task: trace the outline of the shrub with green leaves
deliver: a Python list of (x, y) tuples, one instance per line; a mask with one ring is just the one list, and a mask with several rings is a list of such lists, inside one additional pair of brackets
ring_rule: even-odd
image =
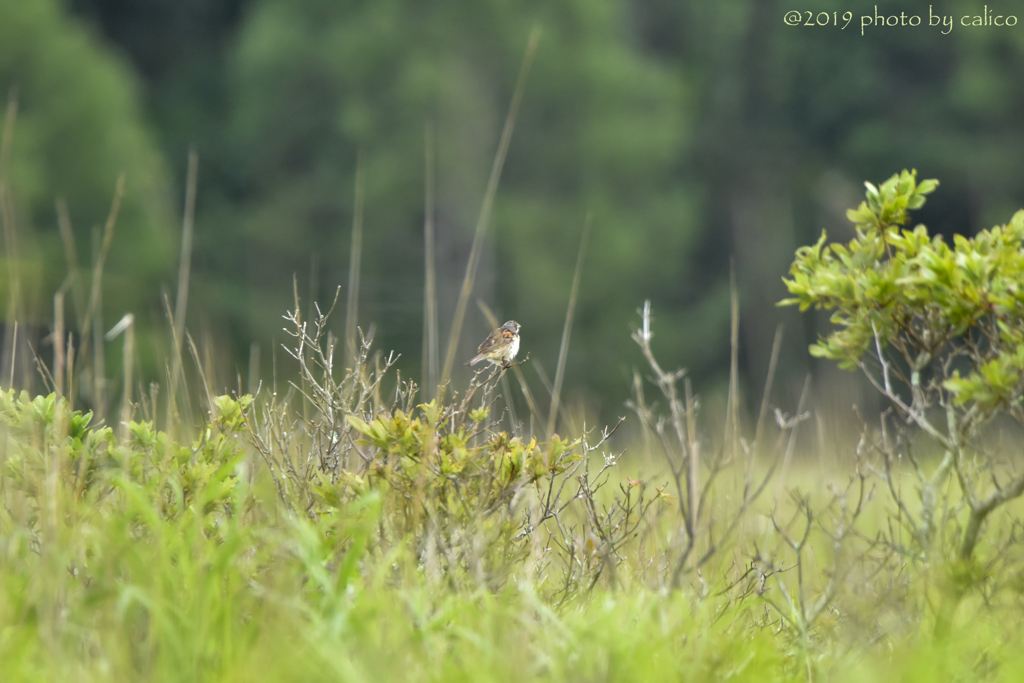
[[(93, 414), (72, 409), (68, 401), (53, 394), (31, 398), (28, 393), (9, 391), (0, 393), (0, 426), (6, 430), (6, 456), (3, 463), (5, 479), (29, 511), (27, 519), (31, 522), (48, 499), (66, 495), (72, 500), (100, 504), (125, 480), (146, 486), (166, 516), (174, 516), (199, 502), (199, 512), (209, 512), (230, 500), (245, 452), (239, 433), (245, 426), (241, 411), (253, 401), (251, 395), (236, 399), (226, 396), (216, 397), (213, 402), (212, 420), (190, 445), (177, 444), (166, 432), (156, 429), (151, 422), (128, 422), (126, 438), (118, 441), (112, 428), (102, 424), (92, 424)], [(51, 490), (41, 491), (38, 482), (50, 482)]]
[[(411, 540), (421, 557), (436, 557), (437, 569), (449, 572), (456, 563), (466, 566), (484, 561), (490, 578), (501, 580), (508, 568), (523, 561), (528, 552), (535, 523), (553, 517), (558, 500), (546, 498), (545, 493), (568, 469), (576, 473), (583, 458), (579, 451), (582, 438), (566, 444), (555, 434), (546, 445), (498, 431), (485, 432), (489, 408), (477, 408), (469, 413), (469, 420), (459, 419), (451, 408), (443, 409), (432, 400), (408, 416), (400, 409), (367, 423), (352, 415), (346, 419), (362, 437), (355, 442), (367, 464), (358, 471), (343, 471), (338, 480), (340, 487), (328, 484), (322, 475), (315, 489), (331, 499), (340, 499), (339, 488), (357, 496), (372, 488), (387, 490), (386, 507), (388, 526), (397, 537)], [(487, 552), (466, 552), (474, 544)]]
[(288, 395), (263, 397), (244, 411), (249, 441), (262, 460), (284, 507), (312, 521), (346, 514), (352, 503), (371, 493), (380, 496), (380, 517), (372, 544), (374, 553), (408, 552), (427, 575), (489, 588), (504, 585), (514, 573), (553, 568), (553, 590), (567, 597), (581, 585), (591, 585), (622, 559), (617, 555), (643, 531), (644, 513), (661, 495), (642, 482), (594, 497), (609, 482), (616, 457), (593, 458), (615, 428), (566, 440), (553, 433), (546, 441), (527, 435), (498, 408), (497, 390), (501, 373), (484, 369), (461, 392), (450, 386), (451, 395), (416, 404), (417, 385), (400, 379), (387, 399), (380, 385), (396, 358), (370, 355), (371, 339), (363, 338), (350, 366), (340, 373), (335, 364), (336, 338), (328, 332), (328, 316), (317, 309), (317, 316), (304, 322), (296, 309), (285, 316), (295, 341), (284, 349), (298, 362), (302, 381)]
[[(834, 329), (809, 348), (812, 355), (838, 361), (842, 368), (860, 368), (875, 388), (889, 401), (893, 412), (882, 416), (882, 435), (871, 443), (886, 456), (888, 486), (920, 551), (927, 553), (935, 540), (943, 486), (952, 471), (967, 508), (966, 522), (953, 511), (948, 520), (961, 533), (957, 555), (963, 562), (973, 557), (983, 522), (994, 509), (1024, 492), (1024, 474), (999, 471), (997, 458), (982, 447), (980, 428), (998, 415), (1009, 415), (1024, 425), (1024, 211), (1018, 211), (1006, 225), (993, 227), (969, 238), (956, 234), (951, 245), (940, 235), (931, 236), (923, 225), (907, 228), (909, 210), (920, 208), (939, 183), (934, 180), (916, 181), (916, 171), (903, 171), (877, 187), (867, 182), (867, 200), (846, 214), (856, 226), (856, 237), (847, 244), (826, 244), (825, 233), (815, 245), (799, 248), (785, 283), (792, 296), (779, 304), (831, 310)], [(892, 477), (892, 463), (906, 454), (918, 479), (922, 502), (920, 514), (910, 510)], [(940, 463), (930, 473), (912, 451), (907, 424), (927, 434), (943, 453)]]

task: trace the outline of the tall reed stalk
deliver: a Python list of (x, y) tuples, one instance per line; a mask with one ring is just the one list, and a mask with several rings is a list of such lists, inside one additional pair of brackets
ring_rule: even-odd
[(7, 312), (5, 324), (3, 368), (11, 367), (7, 383), (8, 388), (13, 388), (16, 361), (17, 323), (22, 305), (20, 272), (19, 267), (20, 263), (15, 215), (10, 191), (9, 176), (11, 148), (18, 111), (18, 99), (12, 91), (7, 104), (2, 135), (0, 139), (0, 220), (2, 224), (8, 264), (8, 291)]
[(424, 224), (425, 268), (423, 348), (422, 367), (422, 387), (433, 387), (437, 385), (439, 357), (438, 324), (436, 281), (435, 230), (435, 180), (434, 175), (435, 157), (435, 145), (433, 127), (428, 123), (425, 127), (425, 217)]
[(511, 102), (492, 167), (487, 187), (476, 227), (465, 274), (454, 314), (445, 361), (437, 389), (439, 401), (443, 400), (444, 392), (451, 374), (468, 303), (475, 281), (482, 254), (484, 239), (490, 220), (499, 181), (507, 154), (519, 109), (524, 93), (528, 74), (538, 45), (540, 34), (540, 28), (536, 27), (531, 31)]
[(554, 432), (559, 406), (560, 396), (567, 359), (569, 343), (575, 308), (577, 300), (580, 280), (585, 254), (592, 222), (592, 215), (588, 214), (581, 239), (578, 256), (574, 272), (560, 346), (558, 361), (552, 392), (551, 403), (545, 436), (550, 437)]
[(177, 398), (178, 386), (183, 370), (183, 356), (182, 349), (186, 318), (192, 244), (194, 228), (194, 220), (198, 173), (198, 160), (196, 152), (193, 150), (189, 152), (185, 202), (183, 214), (182, 239), (176, 302), (173, 314), (167, 301), (167, 312), (172, 328), (172, 351), (166, 423), (168, 431), (178, 424), (178, 413)]
[(353, 369), (356, 365), (357, 343), (358, 308), (361, 255), (363, 231), (363, 215), (365, 196), (364, 162), (362, 151), (357, 158), (353, 220), (345, 325), (345, 366)]

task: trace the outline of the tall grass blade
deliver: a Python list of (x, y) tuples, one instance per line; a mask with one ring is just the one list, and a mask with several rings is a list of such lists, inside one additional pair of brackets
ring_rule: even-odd
[(8, 388), (13, 388), (16, 342), (16, 325), (22, 304), (21, 295), (20, 261), (15, 216), (10, 194), (8, 177), (10, 165), (11, 148), (18, 111), (18, 102), (16, 94), (13, 89), (9, 96), (5, 114), (3, 132), (0, 138), (0, 221), (3, 225), (8, 274), (8, 296), (5, 332), (3, 364), (5, 368), (9, 361), (12, 369), (9, 378)]
[(134, 333), (134, 315), (128, 312), (105, 336), (105, 341), (112, 341), (123, 333), (125, 337), (123, 352), (123, 374), (124, 382), (118, 432), (119, 431), (123, 439), (127, 434), (127, 425), (132, 413), (132, 372), (134, 365), (135, 338)]
[(69, 212), (66, 201), (61, 197), (55, 201), (58, 224), (67, 263), (68, 273), (66, 280), (66, 286), (70, 288), (77, 318), (77, 329), (81, 329), (84, 323), (82, 319), (84, 300), (85, 296), (79, 274), (80, 270), (78, 254)]
[(500, 140), (498, 149), (493, 162), (490, 176), (475, 231), (465, 275), (454, 314), (445, 361), (438, 387), (438, 400), (443, 400), (443, 392), (451, 373), (468, 303), (473, 287), (483, 248), (483, 240), (491, 215), (498, 184), (504, 164), (518, 112), (524, 93), (527, 78), (540, 36), (540, 29), (536, 26), (530, 34), (526, 50)]
[(126, 336), (123, 353), (123, 362), (124, 382), (121, 417), (120, 423), (127, 433), (127, 426), (132, 414), (132, 384), (134, 363), (135, 341), (134, 316), (132, 321), (125, 333)]
[(739, 306), (734, 263), (730, 261), (730, 298), (731, 308), (730, 343), (730, 369), (725, 432), (725, 443), (730, 445), (732, 457), (735, 457), (738, 452), (738, 405), (739, 401), (738, 344), (739, 318)]
[(633, 394), (635, 397), (635, 411), (640, 418), (640, 433), (642, 438), (643, 448), (642, 453), (649, 457), (653, 452), (653, 443), (649, 418), (651, 414), (650, 407), (648, 406), (643, 388), (643, 379), (639, 371), (634, 368), (633, 373)]
[(9, 170), (11, 147), (13, 140), (13, 134), (18, 112), (18, 99), (16, 91), (13, 89), (9, 92), (5, 115), (3, 132), (0, 138), (0, 180), (6, 183)]
[(550, 397), (553, 393), (553, 384), (550, 377), (549, 377), (544, 369), (543, 364), (539, 359), (531, 363), (543, 387)]
[[(183, 339), (174, 335), (173, 331), (176, 327), (176, 323), (168, 295), (164, 292), (164, 299), (165, 312), (172, 330), (172, 356), (171, 365), (166, 368), (168, 375), (168, 386), (173, 387), (177, 382), (176, 378), (183, 377), (182, 348)], [(170, 431), (180, 423), (180, 416), (176, 398), (176, 395), (169, 393), (166, 417), (167, 422), (165, 430)], [(191, 423), (192, 414), (190, 401), (187, 392), (184, 392), (187, 423)]]
[(180, 340), (184, 331), (189, 288), (192, 244), (193, 240), (196, 196), (197, 190), (198, 162), (197, 154), (194, 149), (189, 151), (185, 203), (183, 219), (182, 237), (176, 302), (175, 309), (175, 333)]
[[(215, 394), (218, 386), (224, 386), (222, 382), (218, 379), (222, 373), (218, 369), (218, 364), (215, 355), (215, 349), (211, 329), (205, 325), (202, 331), (203, 353), (203, 359), (205, 375), (207, 380), (214, 389)], [(210, 395), (212, 402), (212, 392)]]
[(572, 282), (568, 306), (564, 324), (552, 394), (550, 410), (547, 425), (546, 434), (549, 438), (553, 434), (559, 408), (560, 394), (562, 386), (574, 314), (578, 293), (580, 278), (590, 231), (592, 223), (592, 215), (588, 214), (585, 223), (577, 260)]
[(356, 364), (357, 344), (358, 305), (360, 274), (360, 268), (363, 228), (363, 208), (365, 195), (364, 164), (363, 154), (360, 152), (357, 159), (352, 238), (350, 254), (350, 261), (347, 300), (345, 328), (345, 363), (346, 367), (354, 368)]
[(66, 366), (65, 351), (65, 335), (64, 302), (65, 294), (63, 290), (58, 290), (54, 297), (54, 331), (51, 337), (54, 351), (54, 368), (53, 373), (55, 385), (55, 391), (58, 397), (64, 396), (64, 375)]
[(700, 460), (699, 443), (696, 437), (695, 416), (695, 407), (690, 377), (685, 377), (684, 382), (684, 391), (686, 416), (687, 448), (689, 467), (688, 475), (690, 508), (690, 532), (694, 548), (700, 553), (698, 533), (699, 529), (700, 502), (699, 489)]
[(11, 346), (10, 367), (7, 385), (8, 389), (14, 389), (14, 379), (16, 362), (18, 322), (16, 318), (13, 323), (12, 339)]
[(422, 387), (437, 387), (439, 356), (438, 323), (436, 281), (435, 232), (435, 218), (434, 135), (432, 126), (428, 123), (425, 127), (425, 213), (424, 231), (425, 253), (424, 324), (422, 370)]
[(185, 333), (189, 348), (202, 384), (207, 401), (207, 409), (212, 408), (213, 404), (213, 399), (203, 361), (199, 353), (196, 345), (190, 333)]
[[(42, 381), (43, 385), (42, 392), (44, 395), (56, 393), (56, 383), (50, 368), (46, 364), (29, 341), (25, 340), (32, 357), (36, 370)], [(52, 339), (52, 334), (43, 340)], [(29, 383), (26, 381), (24, 386), (28, 387)]]
[[(64, 284), (59, 291), (61, 308), (59, 316), (61, 325), (60, 332), (60, 357), (66, 364), (66, 372), (55, 367), (60, 394), (66, 397), (70, 405), (74, 405), (73, 384), (74, 349), (71, 335), (64, 332), (67, 328), (65, 309), (65, 292), (70, 289), (72, 297), (76, 319), (75, 329), (83, 330), (84, 326), (84, 304), (85, 296), (81, 279), (78, 253), (67, 203), (63, 198), (58, 198), (55, 203), (58, 224), (67, 263), (68, 273)], [(55, 296), (55, 317), (57, 317), (56, 302)], [(59, 352), (55, 346), (55, 355)]]
[[(550, 398), (553, 394), (553, 384), (550, 378), (544, 369), (543, 364), (540, 360), (532, 360), (531, 365), (535, 371), (540, 381), (542, 386)], [(541, 415), (537, 406), (531, 407), (531, 415), (535, 423), (539, 425), (543, 423), (546, 427), (546, 419)], [(522, 383), (523, 374), (518, 372), (517, 376)]]
[(66, 359), (67, 363), (66, 376), (66, 393), (65, 395), (69, 405), (69, 409), (73, 411), (75, 407), (74, 373), (75, 367), (75, 349), (71, 335), (67, 335), (67, 346)]
[(93, 354), (93, 366), (91, 370), (93, 411), (97, 418), (103, 418), (105, 411), (103, 391), (105, 379), (105, 362), (103, 350), (102, 297), (102, 278), (106, 259), (112, 244), (114, 229), (120, 209), (125, 187), (125, 177), (122, 172), (117, 181), (114, 195), (93, 269), (93, 274), (88, 305), (83, 317), (82, 346), (79, 352), (79, 357), (88, 358), (90, 334), (92, 332)]
[(194, 226), (195, 205), (197, 188), (198, 158), (194, 149), (189, 151), (186, 185), (186, 194), (183, 215), (182, 237), (177, 292), (174, 314), (171, 318), (174, 351), (169, 382), (169, 390), (167, 414), (167, 428), (171, 429), (174, 423), (173, 417), (177, 408), (176, 402), (179, 378), (183, 370), (181, 348), (185, 325), (190, 274), (190, 265)]
[[(531, 415), (531, 424), (539, 426), (543, 420), (543, 416), (536, 401), (531, 392), (519, 365), (513, 365), (512, 369), (517, 379)], [(531, 434), (534, 429), (531, 426)]]
[(259, 388), (260, 382), (260, 346), (258, 342), (252, 342), (250, 346), (250, 352), (248, 370), (248, 393), (255, 396)]
[(307, 314), (307, 319), (311, 319), (315, 316), (317, 299), (320, 283), (319, 284), (320, 271), (320, 254), (315, 251), (310, 254), (309, 279), (309, 308)]
[(778, 358), (781, 348), (781, 343), (783, 336), (783, 325), (779, 324), (776, 330), (765, 387), (755, 431), (755, 436), (754, 443), (760, 445), (764, 422), (766, 417)]

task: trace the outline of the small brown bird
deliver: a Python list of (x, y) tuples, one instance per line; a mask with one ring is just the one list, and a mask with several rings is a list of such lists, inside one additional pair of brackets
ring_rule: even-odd
[(492, 332), (478, 347), (478, 354), (465, 365), (471, 366), (483, 360), (505, 367), (513, 360), (519, 349), (520, 342), (519, 331), (520, 327), (519, 323), (510, 320)]

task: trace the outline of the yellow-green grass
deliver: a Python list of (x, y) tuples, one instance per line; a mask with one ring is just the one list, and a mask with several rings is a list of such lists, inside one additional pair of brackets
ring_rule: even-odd
[[(650, 525), (622, 549), (616, 571), (565, 595), (558, 593), (559, 563), (539, 572), (527, 561), (499, 566), (506, 579), (495, 583), (453, 566), (443, 573), (429, 569), (414, 537), (380, 539), (394, 491), (383, 486), (307, 515), (284, 505), (259, 458), (248, 448), (246, 428), (234, 401), (219, 398), (206, 431), (184, 447), (140, 424), (122, 439), (97, 428), (77, 433), (62, 402), (7, 396), (3, 418), (5, 452), (0, 484), (0, 665), (4, 680), (353, 680), (379, 681), (540, 680), (560, 681), (733, 680), (1013, 680), (1020, 662), (1021, 564), (1011, 556), (996, 564), (983, 547), (967, 596), (958, 606), (951, 635), (937, 640), (932, 629), (936, 607), (959, 568), (941, 559), (883, 561), (869, 543), (895, 519), (884, 491), (875, 491), (835, 562), (832, 542), (816, 530), (803, 552), (805, 599), (814, 601), (837, 569), (847, 576), (822, 613), (801, 632), (781, 593), (797, 594), (796, 551), (786, 545), (770, 516), (792, 537), (800, 536), (800, 520), (786, 527), (798, 507), (790, 489), (807, 491), (814, 514), (829, 527), (827, 483), (818, 468), (800, 466), (813, 452), (796, 456), (787, 481), (756, 502), (727, 546), (698, 572), (688, 570), (679, 589), (668, 588), (665, 557), (679, 524), (670, 498), (649, 509)], [(716, 515), (727, 521), (746, 477), (730, 469), (711, 494)], [(611, 502), (613, 486), (631, 486), (626, 464), (612, 475), (598, 502)], [(987, 533), (994, 539), (1012, 531), (1016, 511), (1008, 508)], [(756, 555), (775, 560), (776, 573), (743, 576)], [(837, 486), (848, 480), (849, 472), (837, 468), (824, 474)], [(96, 465), (85, 477), (82, 463)]]

